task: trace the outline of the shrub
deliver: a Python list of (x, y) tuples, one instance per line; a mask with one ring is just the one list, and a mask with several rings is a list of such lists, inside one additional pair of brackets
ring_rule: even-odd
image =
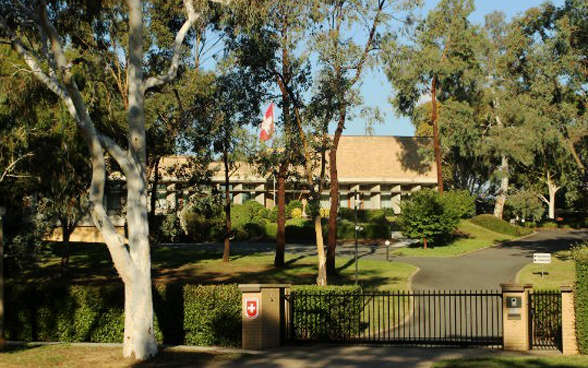
[(512, 225), (507, 222), (489, 214), (474, 216), (470, 221), (475, 224), (479, 226), (483, 227), (489, 230), (503, 234), (514, 236), (518, 237), (530, 234), (534, 231), (531, 229), (521, 227)]
[[(7, 285), (6, 301), (5, 329), (6, 337), (11, 340), (34, 341), (85, 342), (119, 343), (123, 340), (124, 326), (124, 291), (122, 286), (97, 287), (93, 286), (61, 286)], [(240, 345), (241, 340), (240, 293), (236, 285), (197, 286), (191, 285), (161, 285), (154, 288), (153, 295), (155, 318), (154, 324), (156, 340), (161, 343), (236, 346)]]
[(514, 216), (518, 216), (523, 219), (530, 220), (536, 222), (540, 221), (545, 211), (544, 207), (538, 197), (533, 193), (529, 191), (520, 191), (508, 197), (507, 206), (509, 210)]
[(294, 219), (301, 219), (302, 217), (302, 209), (300, 208), (293, 208), (291, 212), (291, 218)]
[(354, 323), (349, 323), (349, 320), (356, 321), (360, 320), (360, 316), (363, 309), (361, 294), (361, 288), (357, 286), (326, 286), (305, 285), (292, 287), (291, 294), (295, 309), (298, 313), (294, 317), (293, 323), (295, 338), (316, 339), (329, 339), (334, 340), (356, 335), (361, 327)]
[(293, 215), (292, 216), (292, 212), (294, 209), (298, 209), (300, 210), (300, 214), (302, 215), (303, 205), (301, 201), (297, 200), (291, 200), (286, 206), (286, 214), (287, 218), (291, 218)]
[(459, 222), (459, 218), (456, 213), (448, 209), (438, 193), (432, 190), (424, 189), (413, 194), (408, 200), (404, 201), (401, 205), (402, 212), (399, 219), (404, 235), (411, 238), (425, 239), (437, 244), (448, 239), (455, 230)]
[(572, 253), (575, 263), (576, 284), (575, 285), (575, 303), (576, 325), (576, 332), (579, 348), (581, 354), (588, 354), (588, 245), (585, 241), (581, 246), (578, 246), (573, 249)]
[(187, 235), (192, 239), (197, 241), (210, 240), (215, 239), (218, 235), (223, 233), (222, 231), (224, 223), (224, 209), (219, 197), (209, 196), (193, 196), (190, 200), (189, 204), (185, 207), (181, 214), (181, 221), (182, 227)]
[(469, 218), (475, 215), (476, 208), (476, 204), (475, 197), (466, 190), (458, 190), (454, 191), (445, 192), (441, 197), (441, 198), (448, 211), (452, 212), (456, 216), (459, 218)]
[(185, 234), (182, 228), (180, 218), (177, 214), (156, 215), (154, 221), (153, 228), (150, 228), (158, 242), (166, 242), (173, 243), (181, 241), (185, 238)]

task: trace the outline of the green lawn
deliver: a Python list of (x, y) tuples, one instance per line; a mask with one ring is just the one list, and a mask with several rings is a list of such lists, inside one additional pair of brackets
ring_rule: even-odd
[(533, 284), (535, 289), (558, 289), (563, 285), (572, 286), (575, 282), (575, 271), (574, 262), (571, 258), (571, 251), (567, 250), (558, 252), (552, 255), (552, 263), (543, 265), (543, 268), (546, 274), (541, 278), (541, 265), (532, 263), (525, 266), (519, 273), (517, 278), (517, 282), (525, 284)]
[(547, 368), (551, 367), (556, 368), (588, 367), (588, 356), (559, 356), (557, 357), (536, 357), (514, 358), (492, 358), (470, 359), (448, 360), (436, 363), (433, 367), (436, 368)]
[(466, 220), (462, 220), (458, 227), (458, 234), (457, 238), (448, 244), (440, 246), (429, 246), (428, 249), (422, 249), (422, 245), (419, 244), (417, 247), (409, 247), (397, 249), (393, 253), (394, 255), (403, 256), (430, 257), (450, 257), (463, 254), (480, 249), (492, 246), (507, 240), (513, 239), (514, 237), (507, 235), (494, 232), (472, 223)]
[[(180, 282), (198, 284), (233, 283), (275, 283), (314, 284), (317, 270), (317, 258), (290, 254), (286, 254), (286, 267), (279, 269), (273, 268), (274, 254), (261, 254), (233, 255), (229, 263), (222, 262), (222, 253), (199, 250), (197, 246), (179, 247), (159, 247), (154, 249), (152, 253), (153, 278), (155, 283), (171, 283)], [(8, 276), (9, 282), (25, 283), (29, 282), (42, 283), (47, 282), (87, 284), (101, 284), (115, 282), (120, 282), (106, 247), (102, 244), (93, 244), (76, 243), (72, 244), (72, 253), (70, 261), (71, 272), (69, 278), (59, 278), (59, 266), (60, 258), (55, 255), (60, 244), (55, 242), (41, 261), (26, 265), (25, 269), (10, 272)], [(416, 270), (414, 266), (398, 262), (390, 262), (359, 259), (359, 282), (368, 289), (390, 290), (395, 289), (405, 289), (410, 275)], [(330, 278), (329, 284), (354, 284), (355, 265), (352, 260), (339, 258), (336, 264), (340, 275)]]
[(225, 354), (203, 353), (168, 350), (161, 350), (156, 357), (144, 362), (136, 362), (135, 360), (122, 358), (122, 347), (78, 346), (65, 344), (40, 346), (33, 344), (14, 347), (7, 347), (4, 351), (0, 351), (0, 367), (7, 368), (65, 367), (72, 368), (100, 367), (121, 368), (142, 367), (146, 368), (167, 367), (191, 367), (211, 365), (216, 366), (233, 361), (242, 356), (238, 354)]

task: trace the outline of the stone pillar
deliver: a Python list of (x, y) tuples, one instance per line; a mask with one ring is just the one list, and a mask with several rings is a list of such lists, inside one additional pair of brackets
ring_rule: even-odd
[(243, 185), (241, 184), (234, 184), (233, 187), (233, 203), (236, 204), (242, 204), (243, 202), (243, 196), (241, 192), (242, 188), (243, 190)]
[(381, 189), (380, 185), (376, 185), (371, 188), (371, 199), (370, 197), (371, 203), (371, 209), (382, 209), (381, 202)]
[(525, 351), (530, 350), (528, 304), (528, 299), (529, 290), (533, 287), (530, 285), (506, 284), (501, 284), (503, 299), (503, 306), (502, 310), (503, 316), (503, 349), (510, 351)]
[(562, 353), (565, 355), (576, 355), (579, 353), (578, 349), (576, 333), (575, 313), (574, 296), (572, 287), (566, 286), (561, 286), (562, 300)]
[(265, 184), (263, 183), (256, 185), (255, 194), (255, 201), (265, 206)]
[(289, 290), (290, 284), (243, 284), (238, 286), (242, 293), (242, 348), (247, 349), (260, 350), (280, 346), (283, 338), (284, 325), (286, 309), (284, 298), (285, 293)]

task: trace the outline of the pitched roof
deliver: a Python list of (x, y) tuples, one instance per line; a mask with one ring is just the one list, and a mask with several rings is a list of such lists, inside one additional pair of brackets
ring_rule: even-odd
[[(339, 181), (353, 183), (361, 182), (384, 183), (416, 183), (431, 184), (436, 183), (436, 167), (419, 154), (419, 149), (425, 147), (430, 144), (430, 138), (382, 136), (344, 136), (340, 140), (337, 155)], [(245, 163), (238, 163), (231, 175), (231, 181), (266, 181), (253, 166)], [(183, 167), (189, 159), (185, 156), (175, 156), (162, 159), (159, 165), (159, 171), (163, 181), (173, 180), (173, 167)], [(210, 167), (214, 170), (213, 181), (224, 181), (224, 168), (221, 162), (213, 162)]]

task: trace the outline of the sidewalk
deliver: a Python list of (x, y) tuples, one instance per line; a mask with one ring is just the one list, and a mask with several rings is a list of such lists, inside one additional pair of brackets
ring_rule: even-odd
[(553, 355), (557, 356), (562, 355), (557, 351), (530, 353), (521, 353), (505, 352), (499, 349), (469, 349), (447, 348), (425, 348), (390, 346), (356, 346), (310, 345), (308, 346), (285, 346), (269, 350), (264, 354), (248, 356), (232, 361), (214, 362), (206, 367), (231, 367), (306, 368), (332, 367), (365, 368), (397, 367), (402, 368), (427, 368), (432, 366), (435, 362), (446, 359), (506, 356), (520, 356)]

